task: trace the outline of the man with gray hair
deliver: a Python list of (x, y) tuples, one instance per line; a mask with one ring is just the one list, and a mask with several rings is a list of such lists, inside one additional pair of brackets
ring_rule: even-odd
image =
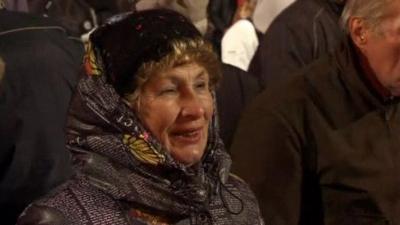
[(255, 100), (243, 117), (233, 142), (232, 152), (234, 161), (234, 170), (249, 183), (258, 197), (265, 220), (274, 225), (374, 225), (383, 224), (400, 225), (400, 104), (400, 0), (348, 0), (343, 13), (342, 22), (348, 37), (334, 53), (315, 62), (303, 70), (288, 82), (266, 90)]

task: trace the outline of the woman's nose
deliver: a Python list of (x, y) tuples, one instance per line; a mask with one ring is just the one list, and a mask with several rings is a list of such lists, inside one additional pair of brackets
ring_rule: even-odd
[(183, 117), (190, 118), (196, 118), (201, 117), (204, 115), (205, 111), (204, 106), (198, 96), (195, 96), (197, 95), (193, 93), (189, 93), (185, 95), (181, 102), (181, 114)]

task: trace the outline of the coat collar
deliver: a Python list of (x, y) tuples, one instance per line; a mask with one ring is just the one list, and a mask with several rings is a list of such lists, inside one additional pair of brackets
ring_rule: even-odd
[(339, 2), (342, 2), (339, 0), (313, 0), (314, 2), (330, 12), (334, 13), (339, 19), (340, 17), (344, 7), (344, 4)]
[(393, 98), (387, 95), (382, 92), (382, 86), (373, 82), (379, 82), (375, 79), (371, 79), (372, 74), (366, 70), (366, 66), (362, 64), (362, 59), (358, 53), (357, 55), (357, 50), (350, 38), (348, 38), (342, 42), (340, 46), (335, 53), (335, 58), (336, 62), (339, 66), (342, 71), (341, 75), (343, 80), (344, 80), (352, 87), (352, 91), (351, 95), (359, 95), (366, 102), (370, 103), (376, 108), (382, 108), (386, 105), (397, 101), (398, 98)]

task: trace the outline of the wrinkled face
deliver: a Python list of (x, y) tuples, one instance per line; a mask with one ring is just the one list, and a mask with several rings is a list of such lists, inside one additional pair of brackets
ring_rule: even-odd
[(213, 101), (209, 85), (209, 76), (205, 68), (194, 63), (190, 63), (170, 69), (154, 75), (145, 83), (140, 94), (137, 110), (139, 117), (145, 125), (152, 133), (166, 148), (177, 161), (187, 165), (191, 165), (200, 161), (204, 153), (206, 147), (208, 136), (208, 128), (213, 112)]
[(388, 7), (389, 13), (378, 26), (377, 30), (366, 29), (365, 38), (365, 44), (360, 47), (361, 51), (367, 58), (372, 69), (375, 73), (379, 82), (390, 91), (393, 96), (400, 96), (400, 0), (395, 1)]

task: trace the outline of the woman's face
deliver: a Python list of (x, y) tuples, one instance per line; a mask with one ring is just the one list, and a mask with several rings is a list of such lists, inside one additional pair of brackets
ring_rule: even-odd
[(199, 162), (204, 153), (206, 147), (208, 136), (208, 128), (213, 112), (213, 101), (209, 85), (209, 75), (205, 68), (195, 63), (188, 63), (153, 75), (144, 85), (140, 94), (137, 110), (139, 117), (145, 125), (166, 148), (175, 159), (183, 164), (190, 165)]

